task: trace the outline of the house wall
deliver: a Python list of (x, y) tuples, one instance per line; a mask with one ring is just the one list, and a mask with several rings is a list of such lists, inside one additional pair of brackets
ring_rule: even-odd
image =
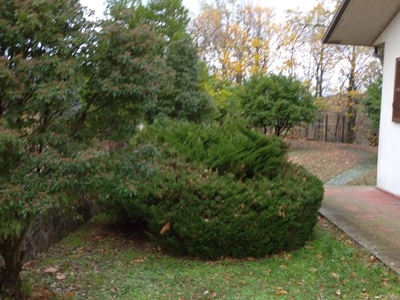
[(375, 43), (376, 45), (385, 44), (382, 95), (381, 115), (379, 139), (378, 166), (377, 187), (400, 197), (400, 123), (396, 123), (392, 122), (392, 105), (394, 92), (395, 66), (396, 58), (400, 57), (400, 13), (397, 16), (380, 36)]

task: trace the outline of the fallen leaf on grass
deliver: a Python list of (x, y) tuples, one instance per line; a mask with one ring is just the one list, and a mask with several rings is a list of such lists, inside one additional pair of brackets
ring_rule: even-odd
[(104, 238), (104, 236), (102, 235), (99, 235), (92, 237), (92, 240), (98, 241), (102, 241)]
[(26, 268), (30, 267), (33, 263), (32, 261), (27, 261), (29, 262), (25, 262), (23, 265), (24, 268)]
[(75, 293), (73, 292), (68, 292), (64, 293), (64, 298), (71, 299), (73, 299), (75, 297)]
[(341, 294), (341, 290), (339, 288), (336, 292), (336, 295), (340, 296)]
[(275, 295), (278, 296), (284, 295), (288, 294), (288, 292), (283, 290), (280, 290), (276, 292)]
[(66, 277), (66, 275), (61, 273), (57, 273), (56, 275), (56, 279), (59, 280), (64, 280)]
[(59, 270), (58, 268), (52, 267), (46, 267), (48, 268), (44, 269), (44, 273), (48, 273), (53, 274), (58, 272)]
[(249, 261), (255, 261), (255, 258), (253, 257), (247, 257), (246, 260)]
[(339, 279), (340, 275), (339, 277), (339, 274), (333, 272), (329, 273), (331, 274), (331, 276), (337, 279)]
[(136, 258), (138, 259), (134, 259), (130, 262), (133, 263), (142, 263), (146, 260), (142, 258)]
[(38, 288), (30, 293), (29, 298), (33, 300), (48, 300), (53, 299), (57, 296), (56, 295), (53, 291), (48, 290), (44, 288)]

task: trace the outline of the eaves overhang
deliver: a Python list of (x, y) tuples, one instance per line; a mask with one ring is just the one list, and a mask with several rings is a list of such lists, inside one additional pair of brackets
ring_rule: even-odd
[(378, 38), (400, 11), (400, 0), (343, 0), (333, 20), (327, 30), (322, 40), (323, 43), (365, 46), (374, 46), (375, 42)]

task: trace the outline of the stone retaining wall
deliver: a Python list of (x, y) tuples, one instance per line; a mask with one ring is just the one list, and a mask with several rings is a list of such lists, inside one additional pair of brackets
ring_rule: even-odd
[(80, 227), (94, 216), (96, 209), (94, 203), (86, 203), (86, 204), (67, 210), (50, 214), (46, 217), (37, 219), (32, 228), (25, 242), (26, 259), (28, 259), (34, 254), (47, 250), (52, 245)]
[[(76, 230), (82, 225), (91, 219), (98, 210), (94, 203), (89, 202), (82, 205), (73, 207), (73, 208), (63, 210), (60, 212), (51, 213), (47, 216), (36, 220), (29, 233), (25, 241), (25, 249), (26, 253), (25, 260), (29, 260), (33, 256), (38, 253), (46, 250), (52, 245)], [(5, 265), (0, 256), (0, 258), (0, 267)]]

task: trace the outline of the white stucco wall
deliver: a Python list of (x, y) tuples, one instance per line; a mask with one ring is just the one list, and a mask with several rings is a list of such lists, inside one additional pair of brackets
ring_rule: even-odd
[(392, 123), (392, 106), (394, 90), (395, 70), (395, 66), (396, 58), (400, 57), (400, 13), (397, 16), (380, 36), (375, 43), (376, 45), (381, 44), (385, 44), (384, 59), (383, 84), (382, 89), (382, 99), (380, 128), (379, 139), (378, 166), (377, 186), (381, 189), (393, 194), (400, 196), (400, 123)]

